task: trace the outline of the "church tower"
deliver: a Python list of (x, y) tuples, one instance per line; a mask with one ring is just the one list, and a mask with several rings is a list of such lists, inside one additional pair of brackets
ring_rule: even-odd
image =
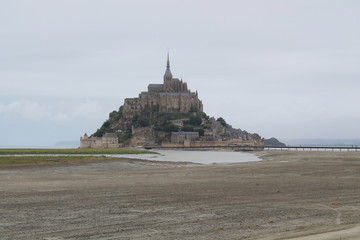
[(173, 77), (171, 72), (170, 69), (169, 53), (168, 51), (167, 56), (167, 61), (166, 70), (164, 76), (164, 84), (167, 81), (171, 81)]

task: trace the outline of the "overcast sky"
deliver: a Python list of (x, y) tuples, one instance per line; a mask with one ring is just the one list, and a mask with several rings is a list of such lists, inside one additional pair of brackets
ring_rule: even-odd
[(174, 76), (185, 80), (192, 91), (198, 90), (205, 111), (209, 116), (222, 117), (234, 127), (257, 133), (266, 138), (275, 137), (280, 139), (303, 138), (360, 138), (360, 0), (202, 0), (97, 0), (22, 0), (2, 0), (0, 6), (0, 146), (47, 146), (62, 140), (77, 140), (86, 132), (91, 135), (107, 118), (108, 113), (122, 105), (125, 98), (134, 97), (146, 90), (149, 83), (161, 83), (165, 70), (167, 49), (170, 49), (171, 70)]

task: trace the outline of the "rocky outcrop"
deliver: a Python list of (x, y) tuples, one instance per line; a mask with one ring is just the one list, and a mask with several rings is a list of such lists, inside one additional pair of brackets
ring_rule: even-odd
[(154, 127), (148, 126), (150, 127), (136, 127), (138, 128), (133, 127), (132, 130), (132, 136), (130, 141), (130, 145), (133, 146), (139, 146), (154, 145), (156, 141), (155, 132), (153, 128)]
[(271, 146), (285, 146), (287, 145), (281, 142), (277, 139), (273, 137), (273, 138), (268, 139), (264, 139), (264, 145)]

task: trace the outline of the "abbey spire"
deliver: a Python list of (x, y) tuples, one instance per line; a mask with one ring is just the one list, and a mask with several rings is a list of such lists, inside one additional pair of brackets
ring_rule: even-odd
[(164, 82), (167, 81), (171, 81), (173, 77), (171, 72), (170, 69), (169, 53), (168, 51), (167, 56), (167, 61), (166, 70), (164, 76)]
[(170, 65), (169, 56), (169, 52), (167, 52), (167, 69), (170, 69)]

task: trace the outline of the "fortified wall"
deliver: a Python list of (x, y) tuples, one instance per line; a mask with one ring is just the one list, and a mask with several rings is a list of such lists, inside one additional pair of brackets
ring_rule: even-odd
[(106, 133), (103, 137), (99, 137), (87, 136), (87, 134), (80, 138), (80, 148), (117, 148), (119, 147), (118, 138), (116, 134), (114, 133)]
[(243, 146), (263, 146), (263, 141), (261, 140), (248, 140), (234, 139), (230, 141), (192, 141), (189, 139), (185, 139), (183, 143), (179, 143), (169, 142), (162, 143), (162, 147), (166, 147), (170, 148), (175, 147), (227, 147), (232, 146), (230, 147)]

